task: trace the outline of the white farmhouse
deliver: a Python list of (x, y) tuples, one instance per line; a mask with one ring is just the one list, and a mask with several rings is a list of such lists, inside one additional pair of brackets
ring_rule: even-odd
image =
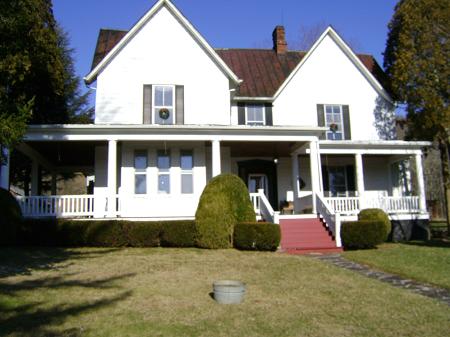
[[(383, 208), (393, 220), (419, 223), (428, 219), (426, 208), (422, 164), (422, 148), (429, 143), (397, 141), (395, 132), (394, 103), (383, 85), (383, 73), (372, 56), (355, 54), (332, 27), (327, 28), (307, 52), (288, 50), (283, 26), (277, 26), (273, 32), (273, 49), (214, 49), (169, 0), (160, 0), (128, 31), (100, 30), (92, 71), (85, 78), (86, 83), (96, 86), (95, 125), (31, 125), (20, 149), (33, 159), (31, 196), (20, 198), (22, 208), (27, 216), (162, 219), (182, 219), (194, 217), (199, 198), (208, 180), (221, 173), (235, 173), (247, 184), (258, 217), (282, 224), (282, 247), (286, 249), (322, 249), (340, 247), (340, 224), (343, 219), (354, 219), (361, 208)], [(64, 170), (90, 170), (96, 175), (93, 195), (73, 196), (39, 196), (39, 166), (54, 173)], [(329, 243), (324, 239), (304, 241), (295, 237), (302, 226), (318, 225), (324, 233), (331, 233)]]

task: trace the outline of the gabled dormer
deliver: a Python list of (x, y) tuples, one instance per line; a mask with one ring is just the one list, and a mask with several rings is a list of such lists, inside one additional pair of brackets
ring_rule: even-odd
[(112, 33), (103, 29), (100, 33), (93, 69), (85, 78), (87, 84), (97, 80), (96, 103), (96, 124), (212, 124), (223, 125), (229, 124), (230, 98), (230, 90), (239, 84), (239, 79), (214, 50), (169, 0), (160, 0), (127, 32)]

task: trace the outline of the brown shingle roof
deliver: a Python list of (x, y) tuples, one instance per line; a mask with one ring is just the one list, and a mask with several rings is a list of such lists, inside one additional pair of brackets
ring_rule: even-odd
[(92, 69), (94, 69), (101, 61), (127, 33), (127, 31), (117, 30), (104, 29), (100, 29), (94, 56), (92, 64)]
[[(307, 52), (299, 51), (289, 51), (284, 54), (278, 54), (270, 49), (216, 49), (217, 53), (238, 77), (243, 80), (239, 89), (238, 96), (247, 97), (272, 97), (305, 55)], [(92, 70), (103, 59), (126, 34), (128, 32), (116, 30), (101, 29), (99, 35), (92, 65)], [(376, 61), (372, 55), (360, 54), (356, 54), (365, 66), (386, 89), (386, 75)]]

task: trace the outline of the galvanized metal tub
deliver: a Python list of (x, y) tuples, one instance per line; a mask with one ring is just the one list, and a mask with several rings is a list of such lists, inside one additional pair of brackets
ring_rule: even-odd
[(239, 281), (229, 280), (222, 280), (216, 281), (213, 284), (214, 299), (220, 304), (239, 304), (243, 301), (246, 290), (246, 286), (243, 282)]

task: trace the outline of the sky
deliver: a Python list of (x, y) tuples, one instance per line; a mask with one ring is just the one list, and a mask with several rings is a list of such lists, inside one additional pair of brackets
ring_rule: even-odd
[[(392, 16), (397, 0), (195, 0), (172, 0), (176, 6), (208, 42), (213, 48), (271, 48), (271, 34), (275, 26), (280, 24), (285, 26), (288, 44), (292, 46), (300, 40), (299, 35), (302, 28), (326, 25), (332, 25), (338, 32), (357, 52), (372, 54), (382, 66), (383, 60), (383, 53), (387, 36), (387, 26)], [(154, 4), (157, 0), (53, 0), (55, 18), (68, 33), (71, 45), (74, 50), (74, 58), (77, 75), (83, 78), (90, 70), (99, 30), (105, 28), (129, 30)]]

